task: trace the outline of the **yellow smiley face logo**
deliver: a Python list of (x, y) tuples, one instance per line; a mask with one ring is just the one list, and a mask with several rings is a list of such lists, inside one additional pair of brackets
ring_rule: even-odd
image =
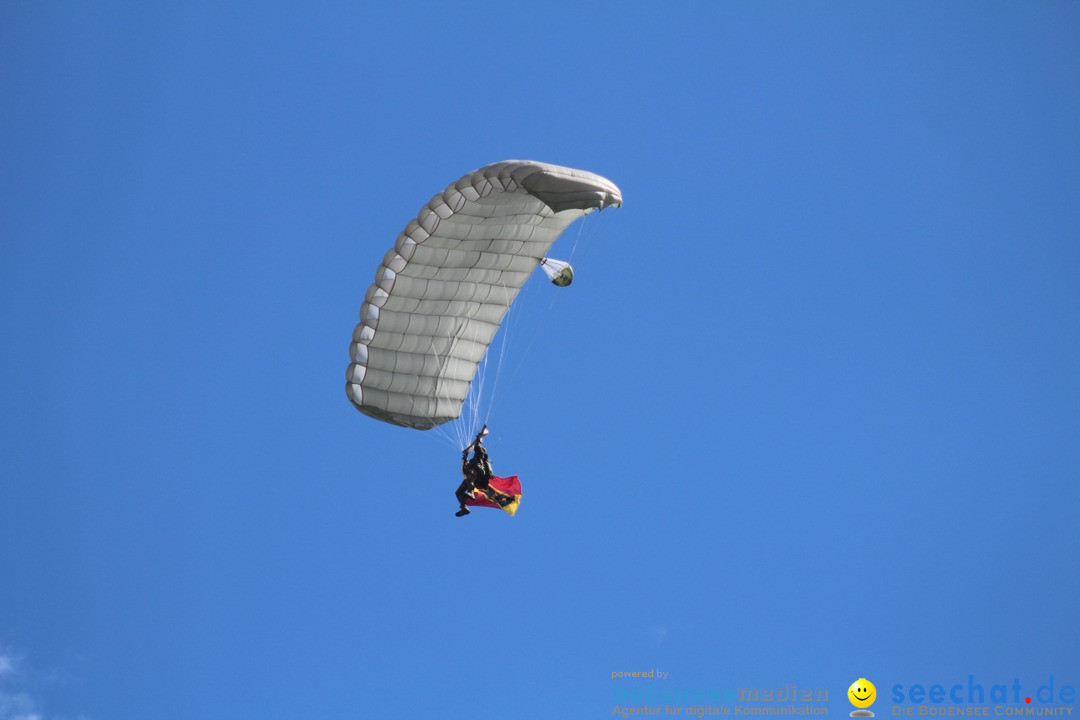
[(848, 692), (848, 696), (851, 703), (858, 708), (866, 708), (873, 704), (876, 698), (876, 689), (874, 685), (864, 678), (860, 678), (849, 687)]

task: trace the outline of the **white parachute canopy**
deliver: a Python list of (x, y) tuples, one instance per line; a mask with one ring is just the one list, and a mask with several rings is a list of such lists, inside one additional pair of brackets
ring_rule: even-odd
[(384, 422), (425, 430), (458, 418), (479, 364), (513, 300), (532, 272), (542, 264), (555, 284), (568, 284), (573, 275), (567, 264), (544, 257), (558, 236), (575, 220), (591, 212), (623, 203), (619, 189), (607, 179), (589, 172), (531, 161), (504, 161), (471, 172), (432, 198), (398, 237), (394, 247), (385, 256), (365, 297), (351, 344), (346, 390), (349, 400), (362, 412)]

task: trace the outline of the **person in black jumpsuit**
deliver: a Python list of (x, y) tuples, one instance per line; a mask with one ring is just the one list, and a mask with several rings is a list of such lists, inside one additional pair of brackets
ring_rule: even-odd
[(491, 493), (490, 480), (493, 474), (489, 459), (486, 451), (478, 439), (473, 446), (473, 457), (469, 459), (469, 448), (464, 449), (462, 457), (462, 469), (463, 481), (455, 492), (460, 508), (455, 514), (459, 518), (471, 513), (466, 506), (466, 500), (473, 498), (475, 489), (483, 490), (489, 497)]

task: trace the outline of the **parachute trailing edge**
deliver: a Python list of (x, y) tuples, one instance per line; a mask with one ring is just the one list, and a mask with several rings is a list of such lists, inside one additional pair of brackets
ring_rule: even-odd
[(425, 430), (458, 418), (479, 364), (510, 305), (532, 272), (540, 265), (556, 285), (567, 286), (572, 278), (570, 264), (544, 258), (554, 241), (575, 220), (591, 212), (623, 203), (619, 189), (607, 179), (589, 172), (531, 161), (507, 161), (489, 165), (464, 176), (431, 199), (398, 237), (393, 248), (386, 253), (365, 298), (351, 344), (346, 389), (349, 400), (362, 412), (384, 422)]

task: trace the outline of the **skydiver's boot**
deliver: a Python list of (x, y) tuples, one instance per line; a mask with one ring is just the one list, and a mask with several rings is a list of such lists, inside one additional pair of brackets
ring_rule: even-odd
[(462, 517), (471, 513), (466, 506), (462, 505), (459, 510), (455, 514), (456, 517)]

